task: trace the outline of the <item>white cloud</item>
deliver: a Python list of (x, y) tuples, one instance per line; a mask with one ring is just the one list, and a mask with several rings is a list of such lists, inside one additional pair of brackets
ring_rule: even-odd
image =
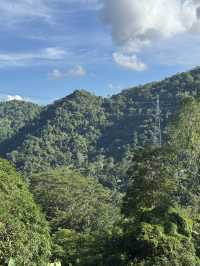
[(14, 0), (16, 1), (1, 0), (0, 2), (0, 6), (1, 20), (7, 21), (12, 24), (14, 22), (22, 21), (24, 19), (42, 18), (43, 19), (48, 20), (50, 19), (52, 14), (52, 10), (50, 9), (46, 0)]
[(78, 65), (68, 70), (66, 74), (68, 75), (66, 76), (78, 77), (82, 77), (86, 75), (86, 70), (80, 65)]
[(49, 79), (56, 79), (54, 80), (59, 79), (63, 78), (63, 73), (58, 69), (53, 69), (51, 72), (50, 71), (48, 75)]
[(66, 54), (66, 53), (63, 49), (56, 47), (50, 47), (41, 50), (28, 52), (26, 53), (0, 53), (0, 68), (7, 67), (19, 66), (23, 66), (30, 65), (37, 62), (38, 63), (42, 63), (46, 62), (59, 60), (63, 60)]
[(63, 59), (63, 58), (66, 54), (65, 50), (62, 49), (57, 47), (51, 47), (44, 49), (37, 54), (36, 57), (37, 58), (45, 59), (50, 60), (56, 60)]
[(0, 0), (0, 15), (1, 13), (0, 21), (3, 22), (2, 25), (4, 27), (9, 27), (17, 24), (23, 21), (42, 20), (49, 23), (53, 23), (57, 20), (59, 12), (57, 11), (63, 11), (63, 8), (65, 8), (67, 14), (68, 10), (70, 13), (73, 9), (75, 11), (80, 9), (87, 10), (89, 9), (94, 10), (98, 10), (101, 6), (99, 0)]
[(146, 69), (148, 67), (143, 62), (138, 59), (136, 55), (127, 55), (120, 53), (113, 53), (113, 58), (116, 63), (120, 66), (127, 69), (131, 70), (142, 71)]
[(0, 93), (0, 101), (4, 101), (2, 102), (9, 101), (21, 101), (32, 102), (37, 104), (41, 104), (41, 101), (40, 100), (27, 97), (22, 96), (20, 95), (10, 94), (6, 94)]
[(164, 41), (164, 40), (172, 38), (177, 35), (189, 34), (196, 34), (200, 32), (200, 0), (129, 0), (102, 0), (103, 6), (101, 13), (103, 22), (109, 26), (111, 30), (112, 38), (118, 49), (117, 54), (114, 54), (114, 60), (120, 65), (133, 70), (140, 70), (145, 69), (144, 65), (138, 57), (141, 52), (146, 48), (155, 44), (160, 40)]
[(62, 79), (68, 77), (82, 77), (86, 76), (87, 72), (86, 69), (84, 69), (81, 65), (77, 65), (71, 68), (66, 71), (61, 70), (56, 68), (57, 69), (54, 69), (50, 72), (48, 74), (49, 79), (54, 79), (54, 80), (58, 79)]
[(14, 100), (21, 101), (25, 100), (22, 96), (18, 95), (7, 95), (5, 98), (6, 101), (13, 101)]
[(0, 94), (0, 101), (11, 101), (15, 100), (20, 101), (26, 101), (29, 100), (19, 95), (12, 95)]

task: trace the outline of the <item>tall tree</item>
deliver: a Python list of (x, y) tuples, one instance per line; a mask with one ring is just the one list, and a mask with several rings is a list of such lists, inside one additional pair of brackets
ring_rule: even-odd
[(194, 100), (191, 96), (183, 99), (181, 110), (179, 114), (174, 120), (169, 129), (169, 137), (167, 145), (160, 148), (146, 148), (136, 153), (133, 158), (133, 164), (129, 171), (130, 178), (130, 182), (126, 196), (124, 197), (122, 210), (126, 218), (124, 225), (124, 251), (128, 259), (128, 263), (136, 265), (200, 265), (199, 242), (200, 244), (198, 232), (200, 226), (199, 221), (199, 194), (200, 188), (199, 184), (200, 134), (200, 114), (199, 116), (200, 105), (199, 100)]
[(93, 179), (81, 176), (80, 174), (66, 168), (59, 168), (54, 170), (32, 175), (30, 178), (30, 187), (36, 201), (42, 208), (50, 224), (53, 243), (53, 250), (52, 259), (61, 259), (63, 266), (74, 265), (95, 265), (96, 260), (95, 256), (101, 256), (102, 243), (104, 243), (104, 236), (111, 234), (114, 222), (119, 219), (120, 214), (118, 204), (119, 199), (116, 195)]

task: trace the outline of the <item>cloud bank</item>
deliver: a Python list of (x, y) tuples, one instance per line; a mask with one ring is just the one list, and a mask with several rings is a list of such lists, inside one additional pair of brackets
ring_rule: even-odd
[(174, 37), (178, 35), (191, 34), (196, 34), (200, 32), (200, 0), (129, 0), (102, 0), (103, 6), (101, 10), (101, 16), (104, 23), (110, 27), (113, 41), (117, 47), (117, 51), (113, 54), (113, 58), (116, 63), (123, 67), (134, 70), (138, 70), (140, 71), (146, 69), (146, 65), (140, 58), (140, 53), (145, 49), (154, 45), (159, 41), (163, 41)]
[[(50, 9), (46, 0), (14, 0), (16, 1), (1, 0), (0, 3), (0, 10), (1, 16), (0, 20), (7, 21), (10, 23), (15, 23), (23, 20), (29, 18), (27, 19), (39, 18), (43, 19), (47, 21), (51, 19), (52, 14), (52, 10)], [(52, 2), (51, 0), (49, 1)]]
[(29, 52), (21, 53), (1, 53), (0, 51), (0, 68), (10, 67), (23, 66), (31, 65), (37, 62), (38, 64), (42, 64), (47, 63), (51, 61), (56, 61), (63, 60), (66, 54), (66, 51), (58, 47), (48, 47), (43, 49)]
[(97, 10), (101, 7), (99, 0), (0, 0), (0, 12), (1, 16), (0, 21), (5, 23), (2, 23), (2, 27), (9, 27), (19, 23), (23, 21), (42, 20), (48, 23), (54, 23), (57, 19), (58, 11), (62, 10), (65, 6), (66, 12), (73, 9), (81, 10), (81, 9), (85, 10), (89, 9), (93, 10)]

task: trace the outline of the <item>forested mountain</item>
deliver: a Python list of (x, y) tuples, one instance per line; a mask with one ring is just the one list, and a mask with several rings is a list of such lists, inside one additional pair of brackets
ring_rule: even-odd
[[(181, 112), (177, 116), (169, 130), (168, 143), (160, 147), (138, 148), (133, 155), (133, 161), (128, 168), (129, 184), (127, 192), (122, 200), (121, 217), (119, 216), (115, 204), (112, 211), (109, 201), (109, 193), (96, 183), (64, 168), (48, 172), (32, 175), (30, 188), (34, 195), (36, 200), (42, 207), (51, 225), (53, 245), (52, 254), (52, 259), (60, 259), (63, 266), (71, 265), (78, 266), (168, 266), (175, 265), (180, 266), (191, 265), (200, 266), (199, 230), (200, 226), (199, 213), (199, 189), (200, 127), (200, 103), (191, 97), (186, 97), (182, 102)], [(95, 217), (96, 224), (93, 223), (92, 217)]]
[[(16, 115), (21, 112), (23, 113), (22, 119), (16, 119), (13, 115), (14, 121), (22, 121), (16, 128), (16, 134), (6, 127), (1, 127), (0, 131), (0, 135), (5, 136), (12, 136), (1, 143), (0, 148), (0, 155), (12, 161), (16, 165), (17, 169), (28, 173), (35, 172), (63, 165), (80, 170), (84, 174), (94, 176), (104, 184), (110, 187), (120, 184), (120, 186), (126, 186), (126, 179), (125, 175), (130, 157), (131, 151), (137, 147), (158, 142), (158, 128), (155, 120), (160, 118), (162, 133), (162, 140), (164, 143), (166, 136), (165, 130), (167, 123), (179, 108), (182, 96), (187, 95), (197, 96), (200, 89), (200, 69), (198, 68), (189, 72), (178, 74), (162, 81), (132, 88), (123, 91), (119, 94), (108, 98), (97, 97), (85, 91), (76, 91), (72, 94), (45, 107), (41, 110), (36, 106), (23, 103), (3, 103), (6, 114), (6, 105), (13, 105), (12, 110)], [(24, 109), (27, 114), (25, 116)]]
[[(97, 97), (85, 91), (78, 91), (48, 106), (41, 108), (34, 105), (17, 102), (2, 103), (2, 120), (9, 121), (8, 126), (16, 122), (19, 127), (0, 127), (2, 138), (0, 145), (0, 154), (11, 160), (22, 173), (22, 178), (9, 163), (0, 159), (0, 265), (15, 265), (24, 266), (49, 265), (48, 262), (61, 262), (62, 266), (145, 266), (200, 265), (200, 208), (200, 180), (200, 101), (199, 97), (200, 83), (200, 70), (196, 69), (187, 73), (183, 73), (159, 82), (126, 90), (110, 98)], [(160, 137), (159, 126), (161, 122), (162, 144), (160, 145)]]

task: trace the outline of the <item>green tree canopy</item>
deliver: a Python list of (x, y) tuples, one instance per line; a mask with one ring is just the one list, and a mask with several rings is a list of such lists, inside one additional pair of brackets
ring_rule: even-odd
[(179, 196), (179, 199), (177, 199), (182, 206), (192, 207), (193, 211), (195, 208), (197, 212), (199, 212), (200, 194), (200, 128), (200, 102), (191, 97), (188, 97), (183, 100), (181, 109), (177, 117), (169, 128), (169, 136), (168, 145), (173, 149), (173, 153), (171, 153), (171, 158), (170, 162), (171, 170), (173, 167), (174, 177), (178, 180), (178, 184), (179, 190), (177, 196)]
[(129, 171), (130, 183), (126, 194), (123, 201), (123, 206), (122, 210), (126, 218), (123, 225), (124, 231), (124, 251), (130, 265), (143, 265), (147, 266), (152, 265), (200, 265), (199, 246), (199, 194), (200, 188), (199, 184), (200, 134), (200, 102), (190, 97), (183, 99), (181, 110), (169, 128), (169, 134), (168, 143), (160, 148), (152, 147), (143, 149), (136, 152), (133, 158), (133, 164)]
[(111, 191), (105, 188), (92, 178), (87, 178), (82, 176), (78, 173), (66, 168), (58, 168), (58, 169), (40, 173), (31, 176), (30, 181), (30, 188), (36, 201), (42, 208), (45, 213), (47, 218), (51, 225), (52, 230), (55, 231), (59, 228), (73, 229), (79, 232), (87, 231), (104, 230), (109, 229), (117, 218), (119, 214), (119, 210), (117, 206), (117, 199)]
[(168, 266), (175, 265), (179, 266), (192, 265), (196, 266), (200, 264), (200, 260), (197, 254), (192, 236), (193, 232), (193, 225), (192, 221), (189, 217), (187, 212), (178, 208), (166, 207), (156, 207), (154, 208), (141, 211), (139, 215), (132, 220), (127, 220), (124, 224), (124, 252), (126, 255), (127, 261), (126, 265), (145, 266)]
[(161, 148), (149, 147), (144, 148), (136, 151), (133, 156), (133, 161), (128, 171), (129, 179), (129, 184), (127, 192), (123, 200), (123, 205), (122, 209), (123, 213), (127, 216), (131, 216), (135, 215), (142, 210), (148, 208), (152, 208), (162, 204), (162, 205), (166, 205), (172, 203), (173, 199), (172, 194), (174, 194), (176, 188), (175, 183), (173, 176), (169, 163), (169, 158), (171, 150), (167, 148), (165, 149)]
[[(16, 102), (0, 104), (0, 155), (9, 159), (14, 163), (17, 169), (27, 173), (45, 171), (50, 168), (55, 168), (61, 166), (73, 167), (75, 169), (81, 170), (81, 173), (96, 177), (103, 185), (122, 189), (126, 189), (127, 185), (126, 175), (124, 171), (126, 167), (125, 153), (133, 148), (151, 144), (155, 141), (155, 125), (156, 101), (158, 94), (160, 99), (160, 113), (162, 137), (164, 143), (166, 140), (166, 127), (172, 116), (179, 111), (182, 97), (185, 95), (197, 96), (200, 91), (200, 68), (184, 73), (178, 74), (159, 82), (155, 82), (125, 90), (120, 93), (109, 98), (98, 97), (86, 91), (77, 91), (41, 109), (36, 106), (31, 106)], [(112, 169), (110, 166), (110, 162), (115, 165)]]
[(50, 240), (47, 223), (39, 208), (34, 202), (30, 193), (21, 178), (10, 164), (4, 160), (0, 160), (0, 237), (0, 265), (4, 265), (10, 258), (14, 258), (16, 265), (42, 266), (46, 266), (50, 252)]
[(119, 198), (114, 193), (104, 187), (92, 178), (83, 177), (78, 173), (66, 168), (59, 168), (57, 169), (32, 175), (30, 178), (30, 187), (36, 201), (42, 208), (50, 224), (53, 242), (53, 249), (52, 260), (58, 259), (62, 261), (62, 266), (75, 265), (99, 265), (97, 263), (101, 262), (106, 236), (111, 234), (113, 225), (119, 218), (120, 214), (119, 207), (118, 208)]

